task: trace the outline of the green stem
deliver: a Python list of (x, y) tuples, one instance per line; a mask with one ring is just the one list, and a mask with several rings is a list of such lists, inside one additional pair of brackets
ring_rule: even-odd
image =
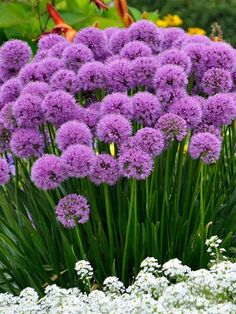
[(16, 208), (18, 211), (19, 207), (19, 191), (18, 189), (19, 175), (18, 162), (17, 157), (14, 157), (15, 173), (15, 198)]
[(80, 255), (81, 254), (83, 259), (86, 259), (86, 255), (84, 250), (83, 245), (81, 238), (81, 235), (79, 230), (79, 226), (77, 225), (75, 229), (76, 231), (77, 238), (80, 251)]
[(204, 265), (203, 264), (202, 262), (204, 249), (205, 238), (205, 234), (204, 228), (205, 224), (204, 219), (205, 212), (204, 207), (204, 201), (203, 188), (204, 172), (203, 163), (202, 163), (200, 171), (200, 228), (201, 242), (200, 259), (200, 266)]
[(109, 238), (109, 242), (110, 252), (109, 257), (110, 255), (110, 262), (111, 268), (113, 263), (114, 257), (114, 242), (113, 231), (112, 216), (110, 202), (109, 193), (107, 184), (104, 184), (105, 203), (106, 213), (108, 230)]

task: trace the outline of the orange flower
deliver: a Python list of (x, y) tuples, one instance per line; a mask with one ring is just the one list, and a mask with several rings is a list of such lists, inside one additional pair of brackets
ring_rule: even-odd
[(125, 0), (115, 0), (115, 6), (118, 14), (122, 20), (124, 25), (127, 27), (129, 27), (134, 21), (134, 20), (130, 14), (129, 15), (127, 1)]

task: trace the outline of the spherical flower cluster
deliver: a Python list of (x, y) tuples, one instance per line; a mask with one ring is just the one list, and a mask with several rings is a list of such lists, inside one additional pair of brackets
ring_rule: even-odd
[(232, 81), (231, 74), (229, 71), (219, 68), (212, 68), (207, 71), (204, 74), (201, 81), (201, 85), (202, 89), (205, 93), (209, 95), (213, 95), (221, 92), (226, 93), (230, 91), (232, 87), (233, 83)]
[(6, 160), (2, 158), (0, 158), (0, 186), (1, 186), (9, 182), (10, 178), (10, 169), (8, 164)]
[(71, 120), (65, 123), (61, 125), (61, 126), (57, 131), (56, 138), (56, 142), (60, 150), (64, 150), (69, 146), (75, 144), (81, 144), (89, 146), (93, 145), (92, 144), (92, 135), (90, 130), (86, 124), (76, 121)]
[(120, 54), (120, 55), (122, 58), (126, 58), (131, 61), (139, 57), (148, 57), (152, 55), (152, 51), (150, 47), (142, 42), (140, 41), (133, 41), (128, 43), (121, 49)]
[(171, 48), (173, 44), (173, 42), (179, 38), (185, 38), (185, 34), (184, 30), (178, 27), (169, 27), (165, 29), (163, 29), (163, 50), (165, 50)]
[(62, 42), (66, 42), (66, 39), (61, 36), (57, 34), (50, 34), (48, 35), (42, 36), (39, 41), (38, 44), (39, 51), (49, 50), (50, 49), (57, 44)]
[(153, 81), (154, 79), (154, 87), (157, 89), (173, 89), (186, 88), (188, 80), (187, 81), (187, 76), (183, 68), (179, 66), (170, 64), (172, 65), (163, 65), (162, 67), (158, 68), (156, 72)]
[(60, 199), (60, 200), (56, 208), (56, 212), (57, 218), (63, 225), (66, 228), (74, 228), (76, 225), (76, 223), (83, 224), (87, 222), (89, 218), (90, 210), (88, 203), (86, 198), (80, 195), (74, 194), (70, 194)]
[(63, 42), (59, 42), (52, 47), (47, 51), (43, 51), (41, 52), (46, 52), (46, 56), (51, 57), (53, 57), (61, 59), (63, 55), (64, 50), (70, 46), (70, 43), (67, 41), (61, 41)]
[(39, 67), (39, 63), (29, 63), (24, 66), (19, 73), (19, 79), (23, 82), (21, 83), (26, 84), (30, 82), (34, 82), (38, 80), (38, 74), (37, 72)]
[(15, 118), (13, 114), (13, 103), (9, 102), (1, 109), (0, 114), (0, 121), (6, 129), (8, 129), (10, 132), (16, 129), (17, 127), (17, 123)]
[(45, 59), (38, 63), (37, 69), (35, 73), (36, 79), (39, 81), (49, 82), (50, 79), (53, 74), (64, 66), (61, 60), (57, 58), (45, 58)]
[(106, 68), (103, 63), (96, 61), (92, 62), (89, 62), (83, 65), (80, 69), (78, 73), (77, 79), (78, 81), (79, 89), (85, 91), (95, 91), (95, 90), (100, 88), (100, 89), (105, 87), (105, 85), (107, 77)]
[(129, 43), (130, 39), (129, 32), (127, 29), (122, 29), (115, 32), (112, 35), (109, 41), (109, 47), (114, 54), (119, 54), (122, 48), (128, 43)]
[(234, 68), (235, 62), (235, 53), (233, 48), (229, 45), (223, 42), (213, 42), (208, 48), (207, 46), (206, 57), (206, 64), (208, 68), (220, 68), (231, 71), (230, 70)]
[(74, 95), (76, 94), (78, 88), (78, 84), (76, 75), (73, 71), (65, 69), (61, 69), (63, 70), (59, 70), (53, 74), (50, 80), (50, 86), (53, 91), (59, 90), (63, 90)]
[(26, 85), (25, 86), (22, 90), (21, 94), (29, 94), (31, 95), (41, 97), (39, 98), (44, 99), (48, 92), (49, 93), (51, 90), (50, 85), (44, 82), (39, 82), (35, 81), (37, 82), (31, 82)]
[(127, 94), (119, 93), (112, 93), (114, 94), (107, 95), (103, 100), (101, 106), (101, 113), (104, 115), (114, 113), (120, 114), (127, 118), (127, 119), (131, 119), (132, 117), (133, 111), (131, 98), (126, 95)]
[(77, 73), (81, 66), (86, 63), (94, 60), (93, 54), (91, 50), (86, 46), (82, 44), (74, 44), (69, 46), (63, 51), (62, 58), (61, 58), (63, 62), (67, 69), (73, 70), (76, 74)]
[(183, 51), (190, 57), (192, 66), (192, 71), (196, 77), (201, 77), (206, 68), (206, 56), (207, 46), (203, 44), (199, 43), (193, 43), (186, 45), (183, 49)]
[(137, 131), (137, 132), (134, 137), (134, 141), (136, 144), (138, 146), (145, 152), (149, 154), (154, 157), (158, 155), (160, 155), (163, 150), (164, 146), (164, 140), (162, 132), (153, 128), (147, 127), (146, 127)]
[(189, 74), (191, 70), (191, 60), (190, 58), (184, 51), (176, 49), (168, 49), (160, 54), (157, 59), (159, 67), (160, 66), (161, 66), (169, 64), (176, 65), (182, 67), (186, 73), (187, 74)]
[(12, 102), (16, 100), (20, 94), (21, 92), (22, 86), (21, 82), (18, 78), (14, 78), (7, 81), (1, 86), (0, 93), (0, 106), (2, 107), (9, 102)]
[(126, 92), (132, 85), (131, 64), (131, 62), (125, 59), (120, 59), (122, 60), (117, 60), (110, 62), (107, 66), (107, 81), (106, 86), (110, 91), (115, 92)]
[(214, 135), (206, 132), (207, 133), (198, 133), (193, 135), (190, 141), (189, 149), (189, 153), (192, 158), (195, 159), (201, 158), (206, 164), (212, 164), (216, 162), (216, 160), (218, 160), (220, 156), (221, 144), (220, 140)]
[(130, 87), (134, 88), (135, 87), (143, 87), (147, 86), (148, 88), (152, 88), (153, 86), (153, 79), (158, 68), (158, 64), (156, 58), (154, 57), (140, 57), (131, 62), (131, 78)]

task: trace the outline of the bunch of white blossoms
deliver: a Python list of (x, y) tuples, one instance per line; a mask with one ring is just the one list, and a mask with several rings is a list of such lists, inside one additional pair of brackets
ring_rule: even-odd
[[(114, 314), (144, 314), (155, 313), (160, 314), (164, 313), (187, 314), (219, 314), (224, 313), (231, 314), (236, 314), (236, 264), (228, 260), (216, 260), (209, 270), (203, 269), (192, 271), (189, 267), (184, 265), (177, 259), (170, 260), (161, 267), (156, 259), (152, 257), (148, 257), (142, 262), (140, 271), (130, 286), (126, 288), (120, 280), (116, 277), (109, 277), (104, 280), (103, 287), (99, 290), (94, 290), (87, 293), (83, 292), (78, 288), (63, 289), (55, 285), (49, 286), (45, 289), (45, 296), (40, 299), (38, 295), (33, 289), (29, 288), (24, 289), (19, 296), (14, 296), (10, 294), (0, 294), (0, 313), (9, 314), (21, 313), (24, 314), (35, 314), (33, 313), (50, 314), (58, 313), (65, 314), (93, 313)], [(78, 261), (75, 268), (78, 274), (79, 280), (87, 282), (93, 280), (93, 270), (88, 261)], [(218, 250), (219, 254), (219, 238), (213, 238), (208, 241), (207, 245)], [(215, 243), (216, 247), (212, 244)]]

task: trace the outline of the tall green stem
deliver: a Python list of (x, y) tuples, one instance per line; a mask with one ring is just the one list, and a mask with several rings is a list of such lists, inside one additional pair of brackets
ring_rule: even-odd
[(114, 244), (113, 229), (112, 216), (110, 203), (108, 187), (107, 184), (104, 184), (105, 203), (106, 213), (108, 229), (109, 238), (109, 242), (110, 254), (109, 253), (110, 258), (110, 262), (111, 268), (113, 263), (114, 257)]

